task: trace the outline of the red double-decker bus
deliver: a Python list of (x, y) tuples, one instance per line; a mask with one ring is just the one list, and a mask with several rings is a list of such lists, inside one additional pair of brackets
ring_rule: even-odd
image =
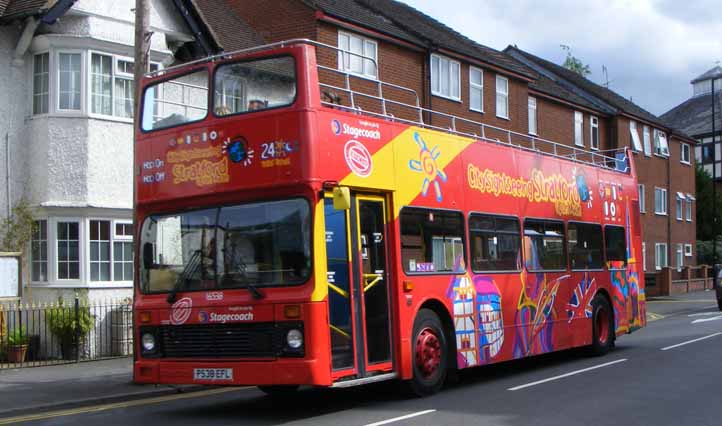
[(291, 391), (299, 385), (343, 387), (390, 379), (407, 380), (418, 395), (439, 391), (449, 371), (584, 346), (599, 354), (609, 351), (617, 337), (646, 325), (643, 275), (637, 272), (641, 255), (641, 235), (635, 167), (626, 150), (589, 152), (422, 108), (415, 91), (346, 73), (335, 61), (372, 61), (309, 40), (296, 40), (214, 57), (152, 73), (144, 80), (139, 135), (135, 143), (138, 253), (135, 298), (135, 382), (174, 384), (258, 385), (267, 392)]

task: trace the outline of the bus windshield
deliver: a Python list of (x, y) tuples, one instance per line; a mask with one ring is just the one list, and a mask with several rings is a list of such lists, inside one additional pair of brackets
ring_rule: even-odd
[[(213, 79), (213, 111), (216, 116), (226, 116), (288, 106), (294, 102), (296, 95), (296, 83), (295, 62), (292, 56), (279, 57), (223, 64), (217, 67)], [(142, 123), (143, 130), (148, 131), (172, 127), (201, 120), (207, 116), (209, 99), (209, 78), (208, 71), (204, 69), (150, 85), (145, 90)]]
[(140, 271), (140, 286), (144, 293), (222, 289), (252, 286), (291, 285), (304, 283), (310, 275), (311, 265), (310, 251), (311, 241), (310, 207), (304, 199), (262, 202), (198, 210), (171, 215), (150, 216), (145, 219), (141, 232), (142, 261)]

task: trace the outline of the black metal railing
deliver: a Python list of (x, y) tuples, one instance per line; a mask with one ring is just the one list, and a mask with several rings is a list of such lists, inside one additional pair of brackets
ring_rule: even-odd
[(132, 303), (130, 299), (87, 302), (77, 298), (69, 300), (60, 300), (49, 303), (0, 303), (0, 369), (41, 366), (120, 357), (131, 356), (133, 347), (132, 314)]

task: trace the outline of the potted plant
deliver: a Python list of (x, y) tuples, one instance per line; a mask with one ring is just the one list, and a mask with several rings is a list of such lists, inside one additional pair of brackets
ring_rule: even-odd
[(71, 307), (65, 307), (61, 299), (57, 307), (50, 309), (47, 314), (47, 322), (48, 328), (60, 343), (63, 359), (75, 359), (77, 348), (84, 343), (85, 338), (92, 328), (94, 324), (94, 319), (87, 306)]
[(28, 337), (25, 327), (15, 329), (8, 334), (8, 340), (7, 357), (9, 362), (16, 363), (22, 363), (25, 359), (28, 347)]

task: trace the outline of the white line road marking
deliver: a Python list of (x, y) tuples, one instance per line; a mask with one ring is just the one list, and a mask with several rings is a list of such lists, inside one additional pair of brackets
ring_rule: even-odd
[(510, 391), (514, 391), (541, 384), (552, 381), (557, 380), (582, 373), (605, 367), (613, 365), (619, 363), (627, 361), (628, 359), (624, 358), (613, 361), (599, 365), (587, 368), (574, 371), (564, 374), (541, 380), (518, 386), (507, 389)]
[(719, 312), (701, 312), (703, 313), (699, 313), (689, 314), (688, 317), (708, 316), (720, 315)]
[(722, 332), (718, 332), (713, 334), (699, 338), (687, 341), (677, 344), (661, 348), (662, 351), (664, 351), (682, 346), (696, 342), (714, 337), (720, 335), (722, 335)]
[(372, 423), (365, 425), (366, 426), (379, 426), (407, 419), (412, 418), (423, 415), (432, 413), (436, 411), (435, 409), (429, 409), (431, 410), (426, 410), (394, 418)]
[(708, 322), (722, 319), (722, 315), (717, 315), (719, 316), (708, 318), (703, 318), (697, 319), (691, 322), (692, 324)]

